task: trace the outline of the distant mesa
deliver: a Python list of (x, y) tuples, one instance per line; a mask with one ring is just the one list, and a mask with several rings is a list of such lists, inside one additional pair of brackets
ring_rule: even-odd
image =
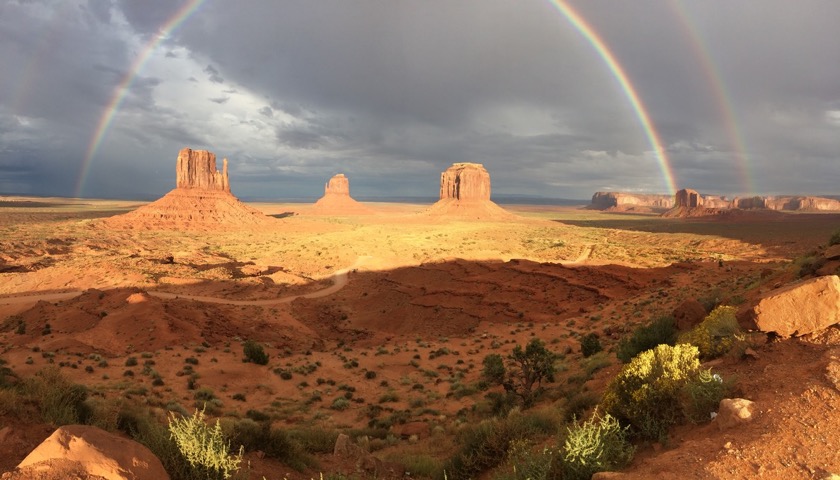
[(835, 199), (809, 196), (771, 196), (735, 197), (732, 201), (723, 196), (702, 195), (693, 189), (683, 189), (675, 193), (675, 207), (662, 215), (666, 217), (695, 217), (718, 216), (728, 217), (739, 216), (771, 215), (783, 211), (840, 211), (840, 201)]
[[(758, 211), (801, 211), (805, 212), (840, 211), (840, 199), (809, 196), (768, 196), (736, 197), (730, 201), (726, 196), (704, 195), (693, 189), (682, 189), (674, 195), (642, 194), (619, 192), (596, 192), (587, 208), (595, 210), (639, 213), (658, 212), (670, 217), (733, 215), (747, 214)], [(748, 212), (736, 212), (731, 210), (744, 210)]]
[(639, 194), (620, 192), (597, 192), (593, 195), (589, 209), (608, 211), (648, 213), (649, 212), (661, 212), (674, 206), (674, 197), (670, 195), (650, 194)]
[(216, 156), (212, 152), (185, 148), (179, 152), (176, 170), (176, 188), (158, 200), (126, 214), (115, 216), (104, 220), (105, 225), (111, 228), (140, 229), (226, 230), (252, 226), (274, 225), (274, 219), (266, 216), (257, 210), (244, 204), (231, 194), (227, 168), (228, 164), (227, 158), (223, 160), (223, 169), (220, 173), (216, 168)]
[(430, 215), (455, 216), (461, 218), (467, 218), (484, 220), (489, 219), (505, 219), (516, 217), (490, 200), (491, 190), (490, 175), (481, 163), (455, 163), (445, 171), (441, 173), (440, 188), (440, 200), (434, 204), (424, 213)]
[(325, 189), (324, 196), (319, 199), (314, 205), (310, 213), (317, 215), (361, 215), (374, 214), (376, 212), (351, 197), (350, 192), (349, 180), (343, 173), (333, 176), (325, 185)]

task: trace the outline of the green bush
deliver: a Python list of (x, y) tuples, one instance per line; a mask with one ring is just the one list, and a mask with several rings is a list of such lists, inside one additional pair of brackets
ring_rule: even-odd
[(539, 434), (556, 434), (557, 426), (556, 419), (541, 413), (534, 413), (522, 414), (511, 414), (508, 418), (486, 420), (472, 427), (467, 428), (458, 435), (457, 443), (461, 447), (445, 464), (444, 469), (449, 479), (455, 480), (473, 478), (483, 471), (498, 465), (505, 460), (512, 442), (524, 439), (530, 439)]
[(737, 335), (740, 331), (736, 316), (736, 308), (729, 306), (719, 306), (712, 311), (702, 322), (691, 330), (679, 336), (678, 343), (687, 343), (697, 347), (701, 358), (706, 359), (716, 358), (730, 351), (737, 339)]
[(265, 352), (261, 344), (249, 339), (244, 343), (243, 348), (244, 357), (243, 361), (253, 363), (260, 365), (265, 365), (268, 363), (269, 357)]
[(242, 444), (249, 451), (262, 451), (269, 457), (274, 458), (299, 471), (314, 465), (313, 459), (307, 455), (300, 443), (284, 430), (272, 429), (268, 421), (259, 423), (249, 419), (245, 419), (234, 423), (232, 436), (235, 441)]
[(840, 244), (840, 230), (836, 230), (832, 235), (829, 240), (828, 245), (831, 246)]
[(482, 379), (489, 384), (501, 384), (504, 382), (506, 374), (506, 370), (502, 356), (494, 353), (486, 356), (483, 361)]
[(674, 345), (675, 343), (677, 331), (673, 317), (668, 316), (664, 316), (655, 319), (649, 323), (641, 326), (634, 330), (631, 336), (622, 338), (617, 346), (616, 355), (623, 363), (627, 363), (638, 354), (644, 351), (649, 350), (661, 344)]
[(45, 421), (57, 426), (72, 424), (85, 424), (92, 415), (91, 407), (86, 403), (88, 396), (88, 391), (85, 386), (73, 383), (63, 377), (59, 370), (53, 366), (37, 372), (34, 376), (27, 379), (22, 386), (22, 394), (37, 402), (41, 416)]
[(595, 333), (590, 333), (580, 338), (581, 352), (584, 357), (587, 358), (603, 349), (601, 345), (599, 340), (599, 336)]
[[(602, 401), (602, 407), (609, 414), (630, 425), (632, 433), (646, 439), (661, 441), (666, 440), (668, 430), (673, 424), (681, 423), (694, 417), (696, 405), (689, 401), (689, 397), (698, 399), (697, 404), (702, 403), (701, 398), (715, 396), (705, 390), (717, 389), (717, 382), (710, 383), (701, 381), (704, 376), (712, 373), (701, 371), (697, 346), (686, 344), (679, 344), (675, 346), (660, 345), (653, 349), (642, 352), (626, 365), (608, 386)], [(696, 390), (691, 394), (686, 393), (692, 389)]]
[(602, 416), (596, 411), (592, 418), (584, 422), (567, 429), (568, 433), (561, 451), (561, 461), (564, 480), (589, 480), (595, 472), (618, 470), (627, 465), (632, 459), (634, 452), (634, 448), (627, 439), (627, 427), (622, 427), (617, 419), (608, 414)]
[(238, 471), (244, 451), (244, 447), (240, 447), (238, 454), (230, 454), (230, 442), (226, 440), (218, 420), (212, 428), (205, 423), (204, 410), (196, 410), (191, 417), (181, 417), (171, 412), (168, 427), (172, 438), (187, 461), (195, 468), (200, 471), (209, 479), (229, 478)]
[(711, 413), (717, 410), (722, 399), (726, 397), (730, 387), (719, 375), (713, 373), (709, 370), (700, 370), (697, 375), (690, 379), (683, 388), (680, 394), (680, 400), (686, 419), (694, 423), (703, 423), (711, 420)]

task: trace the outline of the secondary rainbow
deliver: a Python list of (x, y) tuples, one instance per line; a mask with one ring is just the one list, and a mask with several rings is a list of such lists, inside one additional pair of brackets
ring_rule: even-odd
[(202, 5), (207, 0), (188, 0), (162, 25), (158, 32), (142, 49), (133, 62), (124, 76), (115, 88), (113, 93), (99, 120), (91, 138), (81, 167), (75, 190), (75, 197), (80, 196), (92, 161), (98, 150), (113, 121), (115, 115), (122, 104), (129, 91), (130, 87), (155, 50), (165, 38), (169, 35)]
[(696, 58), (699, 60), (703, 74), (712, 89), (712, 94), (716, 101), (718, 110), (721, 116), (729, 142), (734, 151), (736, 163), (740, 173), (742, 193), (753, 195), (757, 192), (751, 176), (749, 161), (742, 135), (738, 127), (732, 104), (719, 71), (711, 57), (709, 51), (691, 20), (680, 0), (669, 0), (669, 5), (681, 24)]
[(580, 14), (563, 0), (550, 0), (551, 4), (559, 10), (578, 32), (582, 34), (593, 47), (616, 79), (638, 118), (659, 165), (668, 192), (672, 194), (676, 193), (674, 174), (666, 151), (663, 147), (660, 137), (650, 117), (635, 88), (622, 67), (604, 41)]

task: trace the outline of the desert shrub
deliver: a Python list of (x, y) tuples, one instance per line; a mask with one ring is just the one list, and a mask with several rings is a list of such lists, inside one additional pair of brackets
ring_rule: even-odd
[(563, 406), (564, 421), (574, 421), (575, 418), (581, 417), (584, 412), (598, 403), (597, 399), (593, 394), (579, 391), (581, 390), (576, 390), (567, 396), (565, 404)]
[(443, 478), (443, 469), (440, 462), (437, 458), (424, 454), (400, 454), (386, 456), (386, 460), (395, 462), (405, 466), (406, 474), (410, 473), (410, 478)]
[(595, 333), (590, 333), (580, 338), (581, 352), (584, 357), (589, 357), (594, 354), (601, 351), (602, 347), (599, 340), (599, 336)]
[(494, 353), (486, 356), (483, 361), (482, 380), (490, 384), (501, 384), (504, 382), (507, 371), (506, 370), (502, 356)]
[(836, 230), (832, 235), (829, 240), (828, 245), (831, 246), (840, 244), (840, 230)]
[(90, 406), (85, 402), (88, 396), (88, 391), (85, 386), (73, 383), (63, 377), (58, 369), (53, 366), (40, 371), (25, 381), (22, 388), (23, 395), (33, 399), (37, 404), (43, 420), (57, 426), (72, 424), (85, 424), (92, 414)]
[(240, 447), (238, 454), (230, 454), (230, 442), (225, 438), (218, 420), (212, 428), (205, 423), (203, 410), (196, 410), (191, 417), (181, 417), (174, 413), (170, 414), (168, 429), (179, 450), (193, 468), (201, 472), (207, 479), (228, 478), (238, 471), (244, 451), (244, 447)]
[(616, 351), (616, 355), (622, 362), (627, 363), (639, 353), (654, 348), (658, 345), (662, 344), (671, 345), (675, 344), (677, 331), (673, 317), (668, 316), (664, 316), (655, 319), (649, 323), (641, 326), (635, 329), (631, 336), (622, 338), (619, 342)]
[(718, 409), (721, 400), (726, 397), (730, 387), (720, 376), (709, 371), (701, 369), (696, 376), (692, 377), (681, 390), (680, 401), (686, 419), (695, 423), (703, 423), (711, 420), (710, 414)]
[(729, 306), (720, 306), (714, 310), (698, 325), (691, 330), (679, 336), (678, 343), (687, 343), (698, 347), (701, 358), (706, 359), (716, 358), (728, 352), (733, 346), (740, 329), (736, 317), (736, 308)]
[(320, 453), (324, 454), (333, 452), (335, 444), (339, 434), (338, 430), (327, 429), (315, 427), (316, 428), (308, 428), (289, 431), (290, 437), (296, 441), (306, 452), (313, 453)]
[(337, 397), (332, 403), (329, 408), (334, 410), (341, 411), (345, 410), (350, 407), (350, 401), (343, 396), (341, 397)]
[(249, 419), (245, 419), (236, 422), (233, 426), (232, 437), (236, 442), (241, 444), (249, 451), (262, 451), (268, 456), (276, 459), (299, 471), (313, 465), (313, 459), (307, 455), (302, 446), (285, 431), (280, 429), (273, 429), (268, 422), (259, 423)]
[(513, 393), (520, 397), (525, 408), (531, 407), (542, 390), (542, 381), (553, 381), (553, 376), (555, 372), (555, 361), (560, 357), (545, 347), (545, 343), (537, 338), (532, 338), (523, 350), (521, 345), (516, 345), (511, 354), (504, 360), (499, 354), (491, 354), (485, 357), (483, 363), (482, 380), (486, 383), (503, 385), (506, 392)]
[(249, 339), (243, 345), (244, 362), (254, 363), (260, 365), (266, 365), (269, 358), (260, 344), (254, 341)]
[(136, 357), (130, 356), (126, 359), (125, 364), (125, 366), (129, 367), (138, 365), (138, 361)]
[[(704, 402), (703, 398), (713, 398), (718, 387), (716, 382), (705, 382), (700, 380), (710, 373), (700, 369), (698, 348), (688, 344), (679, 344), (675, 346), (661, 345), (641, 353), (626, 365), (608, 386), (602, 401), (602, 406), (607, 413), (630, 425), (632, 433), (646, 439), (662, 441), (667, 438), (668, 429), (673, 425), (695, 417), (694, 409)], [(688, 397), (697, 399), (697, 403), (688, 401)]]
[(823, 257), (808, 256), (803, 259), (799, 260), (800, 269), (797, 275), (801, 278), (815, 275), (817, 271), (821, 269), (828, 261)]
[(627, 465), (632, 459), (634, 452), (634, 448), (627, 439), (627, 427), (622, 427), (617, 419), (607, 413), (602, 416), (596, 411), (592, 418), (567, 429), (568, 433), (561, 451), (561, 462), (564, 480), (589, 480), (595, 472), (618, 470)]
[(517, 440), (528, 439), (540, 434), (556, 434), (557, 424), (554, 418), (543, 413), (531, 413), (525, 414), (519, 413), (503, 419), (499, 418), (484, 421), (475, 426), (466, 428), (459, 433), (457, 444), (461, 446), (456, 453), (446, 462), (444, 468), (449, 478), (454, 479), (474, 478), (479, 473), (496, 466), (505, 460), (512, 442)]
[(553, 473), (553, 462), (554, 458), (551, 451), (546, 447), (540, 452), (533, 452), (531, 442), (524, 440), (516, 440), (511, 442), (508, 453), (508, 460), (509, 472), (498, 473), (492, 478), (495, 480), (545, 480), (557, 477)]

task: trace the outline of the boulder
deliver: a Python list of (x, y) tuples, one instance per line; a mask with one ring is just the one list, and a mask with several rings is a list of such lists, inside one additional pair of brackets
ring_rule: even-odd
[(721, 400), (717, 414), (714, 420), (720, 430), (725, 430), (753, 420), (754, 402), (744, 399), (736, 398), (734, 399), (725, 399)]
[(828, 247), (824, 252), (823, 255), (826, 260), (840, 260), (840, 244), (836, 244)]
[(352, 453), (351, 448), (353, 445), (351, 440), (349, 436), (342, 433), (337, 436), (336, 442), (334, 446), (334, 450), (333, 454), (336, 456), (348, 456)]
[(676, 327), (682, 331), (686, 331), (701, 323), (705, 318), (707, 314), (705, 308), (700, 302), (695, 299), (688, 299), (677, 306), (673, 312), (673, 316), (675, 320)]
[(17, 478), (95, 478), (135, 480), (157, 480), (170, 478), (160, 461), (148, 448), (134, 441), (107, 432), (96, 427), (79, 425), (67, 425), (59, 428), (49, 437), (37, 447), (19, 464), (15, 473), (21, 475)]
[(223, 172), (217, 171), (215, 154), (204, 150), (193, 150), (189, 148), (184, 148), (179, 152), (176, 169), (176, 188), (195, 188), (230, 192), (227, 168), (227, 159), (223, 159)]
[(820, 331), (832, 325), (840, 323), (840, 276), (830, 275), (811, 279), (793, 284), (773, 291), (761, 298), (753, 305), (739, 312), (738, 319), (743, 328), (776, 334), (783, 337), (798, 336)]

